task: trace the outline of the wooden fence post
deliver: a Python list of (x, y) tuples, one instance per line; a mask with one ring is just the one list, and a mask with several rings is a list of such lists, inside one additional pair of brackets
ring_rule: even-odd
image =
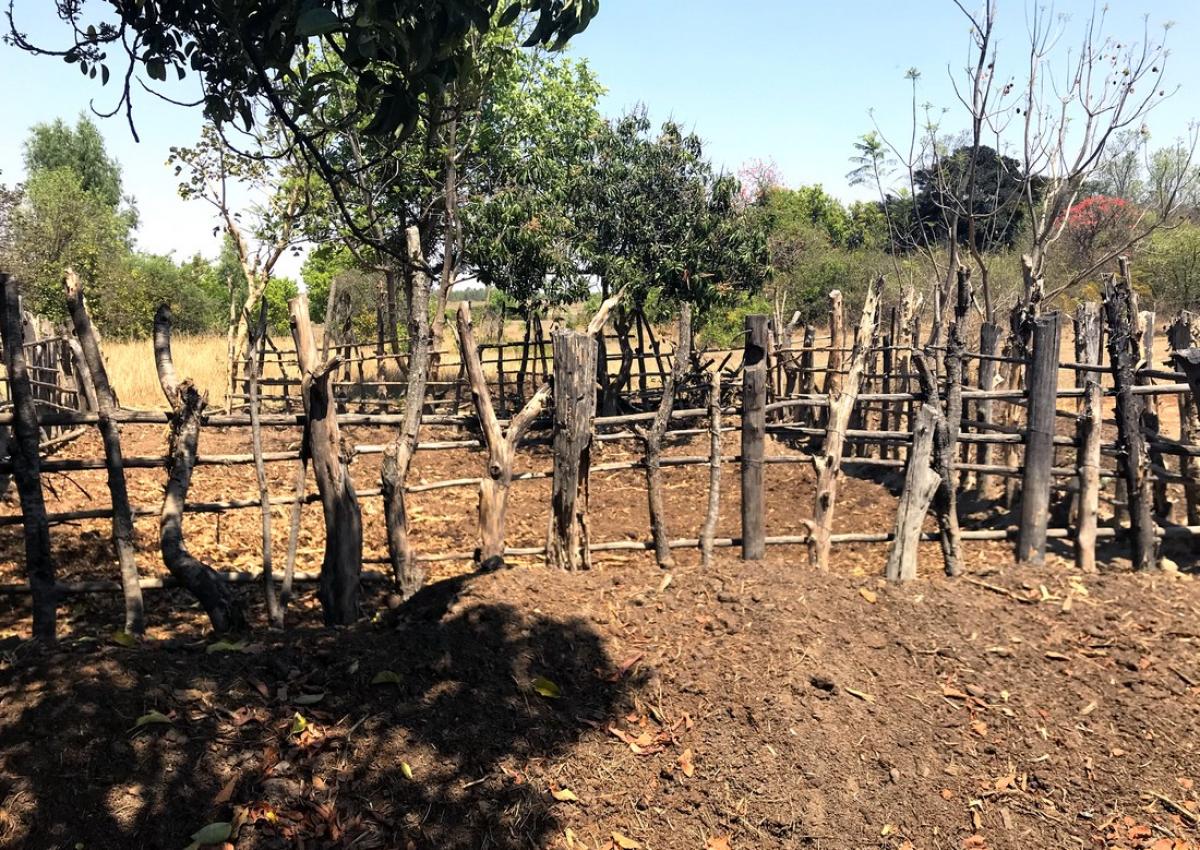
[(1106, 287), (1104, 304), (1108, 326), (1108, 349), (1114, 372), (1118, 434), (1117, 452), (1127, 495), (1131, 535), (1131, 559), (1134, 570), (1156, 569), (1158, 565), (1156, 531), (1153, 519), (1150, 464), (1141, 427), (1142, 406), (1133, 392), (1139, 345), (1134, 332), (1135, 316), (1132, 303), (1132, 293), (1126, 276), (1113, 276)]
[[(1000, 353), (1002, 334), (1002, 328), (993, 322), (984, 322), (980, 328), (980, 353), (985, 356), (979, 361), (977, 376), (977, 386), (981, 390), (990, 392), (995, 389), (998, 363), (994, 358)], [(993, 402), (991, 398), (978, 400), (975, 409), (975, 418), (981, 423), (980, 427), (984, 428), (993, 421)], [(976, 474), (974, 490), (979, 497), (985, 498), (993, 485), (993, 477), (983, 472)], [(982, 442), (977, 445), (975, 455), (976, 462), (981, 465), (990, 465), (992, 461), (992, 443)]]
[(942, 479), (932, 467), (933, 440), (941, 414), (936, 405), (926, 402), (917, 412), (912, 423), (912, 442), (908, 457), (904, 487), (898, 505), (892, 545), (885, 568), (885, 578), (890, 581), (909, 581), (916, 577), (922, 527), (934, 495)]
[(649, 428), (634, 425), (635, 431), (643, 442), (645, 453), (645, 465), (650, 525), (655, 548), (657, 562), (660, 568), (668, 569), (674, 566), (674, 560), (671, 554), (662, 490), (661, 457), (663, 441), (669, 427), (676, 389), (683, 380), (690, 365), (691, 339), (691, 305), (685, 302), (680, 308), (678, 342), (674, 356), (672, 371), (666, 375), (662, 387), (662, 395), (654, 420)]
[[(1180, 393), (1177, 397), (1179, 413), (1181, 442), (1196, 445), (1200, 443), (1200, 369), (1190, 366), (1182, 353), (1192, 348), (1195, 342), (1195, 320), (1193, 314), (1183, 311), (1170, 326), (1168, 340), (1173, 353), (1172, 360), (1178, 370), (1187, 375), (1193, 388), (1191, 398), (1188, 393)], [(1200, 525), (1200, 459), (1185, 455), (1180, 457), (1180, 473), (1185, 480), (1184, 487), (1186, 510), (1186, 521), (1189, 526)], [(1193, 369), (1192, 374), (1188, 373), (1185, 366)]]
[(99, 427), (104, 445), (108, 484), (111, 496), (113, 537), (120, 565), (125, 608), (125, 632), (139, 636), (144, 630), (144, 609), (135, 554), (134, 530), (120, 441), (120, 427), (113, 417), (119, 407), (109, 380), (98, 340), (85, 303), (82, 283), (73, 270), (67, 270), (64, 281), (67, 308), (97, 396)]
[(535, 392), (529, 402), (512, 419), (506, 432), (500, 428), (473, 335), (469, 302), (464, 300), (458, 305), (457, 320), (462, 361), (469, 379), (472, 398), (489, 453), (487, 474), (481, 479), (479, 497), (479, 529), (481, 544), (476, 560), (482, 570), (488, 571), (503, 568), (508, 494), (511, 486), (516, 449), (527, 431), (541, 413), (550, 397), (550, 384), (544, 384)]
[(721, 381), (720, 369), (714, 369), (710, 374), (710, 383), (708, 404), (709, 412), (709, 431), (710, 441), (708, 502), (705, 519), (700, 535), (700, 545), (702, 556), (702, 564), (705, 568), (711, 565), (714, 538), (719, 518), (722, 444), (720, 391)]
[(357, 620), (359, 613), (358, 599), (362, 559), (362, 522), (356, 491), (348, 468), (349, 460), (341, 441), (332, 389), (332, 378), (341, 360), (336, 356), (320, 364), (310, 322), (306, 295), (300, 295), (289, 302), (292, 330), (302, 377), (301, 390), (306, 418), (306, 442), (323, 508), (326, 541), (318, 591), (326, 625), (348, 625)]
[(850, 360), (848, 373), (844, 378), (839, 375), (828, 397), (828, 411), (826, 432), (820, 454), (813, 457), (817, 480), (813, 517), (808, 525), (810, 537), (809, 550), (810, 565), (823, 570), (828, 568), (833, 519), (836, 503), (847, 428), (856, 402), (871, 347), (875, 325), (876, 310), (883, 286), (883, 277), (878, 277), (867, 290)]
[(171, 409), (168, 443), (168, 474), (160, 520), (160, 544), (164, 562), (172, 576), (199, 601), (208, 615), (215, 632), (219, 634), (243, 629), (246, 625), (242, 607), (232, 588), (217, 571), (190, 554), (184, 542), (183, 527), (184, 508), (197, 456), (201, 419), (207, 403), (207, 393), (201, 393), (190, 380), (177, 381), (171, 349), (172, 313), (164, 303), (156, 312), (153, 331), (153, 342), (156, 368), (160, 385)]
[(768, 317), (764, 315), (751, 315), (746, 317), (742, 377), (741, 456), (741, 500), (742, 556), (743, 560), (759, 560), (765, 555), (765, 525), (763, 461), (765, 438), (765, 417), (767, 362), (766, 354)]
[(0, 330), (3, 336), (3, 350), (9, 394), (13, 412), (13, 437), (8, 446), (21, 505), (26, 569), (32, 597), (33, 636), (40, 641), (53, 642), (56, 638), (56, 611), (57, 601), (54, 564), (41, 480), (40, 435), (35, 405), (25, 357), (17, 280), (0, 272)]
[(590, 568), (587, 517), (592, 426), (596, 404), (595, 368), (596, 344), (592, 335), (560, 329), (552, 334), (554, 380), (553, 385), (554, 403), (553, 470), (551, 506), (546, 550), (548, 565), (570, 571)]
[(1060, 313), (1054, 312), (1036, 317), (1033, 321), (1032, 346), (1028, 361), (1027, 426), (1021, 496), (1021, 507), (1016, 556), (1020, 562), (1043, 564), (1045, 555), (1054, 457), (1054, 446), (1060, 331)]

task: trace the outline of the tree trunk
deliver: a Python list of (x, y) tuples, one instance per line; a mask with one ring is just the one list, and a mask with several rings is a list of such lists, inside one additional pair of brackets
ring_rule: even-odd
[(553, 333), (554, 367), (554, 426), (553, 449), (554, 467), (552, 485), (550, 525), (547, 542), (547, 561), (550, 566), (571, 571), (590, 568), (587, 516), (592, 432), (596, 395), (594, 385), (595, 342), (591, 335), (562, 330)]
[(67, 308), (96, 392), (98, 409), (99, 427), (104, 445), (108, 484), (112, 502), (113, 538), (120, 566), (125, 607), (125, 632), (139, 636), (144, 630), (144, 609), (135, 554), (134, 529), (124, 470), (119, 426), (112, 415), (119, 409), (116, 397), (109, 381), (98, 339), (85, 304), (81, 282), (73, 271), (67, 270), (64, 280)]
[(21, 507), (24, 538), (25, 566), (31, 592), (34, 639), (46, 642), (55, 642), (57, 597), (54, 563), (41, 479), (40, 434), (23, 345), (24, 341), (17, 281), (0, 272), (0, 331), (3, 335), (4, 361), (8, 378), (8, 390), (14, 417), (11, 439), (8, 446)]
[(383, 492), (389, 557), (398, 593), (407, 600), (424, 585), (425, 572), (416, 559), (408, 538), (408, 522), (404, 493), (405, 482), (417, 445), (423, 412), (429, 360), (429, 325), (428, 304), (431, 280), (425, 268), (418, 229), (411, 227), (406, 232), (411, 287), (408, 296), (409, 361), (404, 424), (395, 442), (386, 449), (382, 467), (381, 486)]
[[(833, 520), (837, 497), (847, 427), (858, 396), (874, 334), (877, 307), (883, 286), (883, 278), (876, 279), (867, 291), (846, 377), (837, 374), (836, 380), (829, 382), (828, 413), (825, 438), (819, 455), (814, 456), (813, 461), (817, 479), (813, 518), (808, 525), (810, 534), (809, 551), (810, 564), (822, 570), (828, 569)], [(830, 292), (831, 301), (840, 307), (840, 292)]]
[(663, 441), (669, 427), (676, 389), (685, 378), (690, 361), (691, 343), (691, 304), (685, 303), (680, 307), (678, 344), (675, 351), (672, 370), (664, 379), (661, 400), (650, 428), (635, 427), (636, 432), (643, 442), (645, 453), (645, 466), (650, 524), (658, 565), (665, 570), (674, 567), (674, 560), (671, 554), (662, 490), (661, 459)]
[(474, 338), (469, 303), (463, 300), (459, 305), (457, 319), (461, 351), (474, 404), (489, 452), (487, 475), (481, 480), (479, 503), (479, 526), (481, 542), (476, 558), (481, 570), (489, 571), (504, 567), (506, 515), (516, 450), (522, 438), (543, 410), (550, 396), (550, 384), (544, 384), (517, 415), (513, 417), (506, 433), (500, 428)]
[(322, 603), (325, 625), (352, 625), (359, 617), (359, 589), (362, 559), (362, 524), (357, 496), (348, 468), (349, 458), (340, 436), (332, 389), (333, 375), (341, 360), (336, 356), (323, 364), (319, 363), (305, 296), (301, 295), (289, 302), (292, 331), (302, 376), (301, 391), (306, 418), (306, 440), (323, 509), (325, 524), (325, 549), (317, 595)]
[[(948, 330), (947, 347), (943, 363), (947, 386), (943, 420), (935, 432), (935, 447), (934, 456), (935, 470), (941, 479), (932, 503), (939, 523), (939, 534), (944, 560), (945, 573), (949, 576), (958, 576), (963, 571), (957, 501), (958, 477), (956, 456), (963, 411), (962, 395), (965, 349), (964, 328), (972, 301), (972, 293), (969, 268), (960, 267), (957, 271), (953, 317)], [(936, 383), (931, 381), (930, 389), (936, 392)]]
[(1028, 365), (1027, 426), (1022, 481), (1020, 520), (1017, 547), (1017, 559), (1022, 563), (1044, 564), (1050, 509), (1050, 500), (1055, 452), (1053, 441), (1055, 435), (1057, 416), (1056, 407), (1060, 333), (1060, 313), (1052, 312), (1034, 318), (1033, 343)]

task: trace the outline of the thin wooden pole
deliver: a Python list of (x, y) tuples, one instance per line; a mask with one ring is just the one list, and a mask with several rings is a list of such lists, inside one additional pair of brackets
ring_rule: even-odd
[(721, 384), (720, 369), (715, 369), (710, 373), (709, 404), (709, 432), (710, 440), (708, 501), (705, 520), (699, 537), (703, 567), (710, 567), (712, 558), (713, 542), (719, 518), (722, 451), (720, 390)]

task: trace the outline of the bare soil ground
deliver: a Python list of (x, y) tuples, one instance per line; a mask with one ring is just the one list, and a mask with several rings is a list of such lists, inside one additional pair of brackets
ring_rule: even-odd
[[(0, 600), (0, 848), (181, 848), (206, 823), (233, 822), (232, 845), (240, 848), (704, 848), (1122, 848), (1182, 850), (1200, 842), (1196, 757), (1200, 717), (1200, 600), (1191, 552), (1171, 550), (1183, 574), (1131, 575), (1114, 547), (1100, 576), (1076, 576), (1058, 548), (1044, 568), (1014, 567), (1008, 543), (967, 543), (968, 577), (946, 580), (933, 543), (924, 552), (922, 579), (904, 588), (880, 583), (885, 546), (836, 546), (831, 573), (815, 574), (798, 547), (771, 547), (767, 560), (747, 564), (725, 549), (708, 571), (687, 551), (668, 577), (644, 554), (599, 554), (590, 573), (554, 574), (529, 558), (498, 574), (472, 575), (466, 561), (432, 564), (430, 586), (405, 608), (388, 609), (383, 584), (367, 584), (364, 621), (352, 629), (323, 630), (311, 586), (303, 586), (284, 633), (259, 628), (242, 643), (214, 646), (200, 611), (177, 591), (147, 591), (149, 637), (133, 648), (112, 640), (121, 618), (117, 594), (69, 598), (61, 609), (63, 640), (53, 651), (28, 645), (28, 602), (21, 596)], [(476, 544), (473, 487), (415, 494), (415, 543), (423, 553), (470, 549)], [(591, 526), (594, 541), (646, 538), (643, 475), (637, 470), (593, 475)], [(193, 552), (223, 569), (259, 566), (259, 513), (250, 510), (224, 516), (189, 515), (185, 529)], [(106, 521), (88, 521), (52, 529), (62, 580), (116, 577)], [(813, 477), (807, 465), (767, 465), (769, 534), (799, 534), (811, 508)], [(890, 531), (896, 499), (885, 483), (851, 476), (839, 501), (837, 531)], [(694, 536), (701, 522), (707, 471), (691, 467), (665, 470), (673, 536)], [(548, 482), (516, 484), (508, 533), (511, 546), (543, 543)], [(246, 498), (255, 492), (252, 466), (200, 468), (191, 499)], [(53, 477), (52, 511), (108, 504), (102, 471)], [(420, 452), (412, 481), (477, 475), (484, 465), (481, 453)], [(20, 526), (0, 529), (0, 581), (21, 580)], [(319, 506), (306, 507), (299, 567), (316, 569), (322, 546)], [(166, 428), (127, 427), (126, 454), (162, 454)], [(720, 535), (736, 536), (738, 518), (736, 466), (726, 469)], [(362, 500), (368, 557), (384, 556), (379, 499)], [(134, 502), (159, 505), (162, 470), (130, 471)], [(160, 573), (154, 518), (138, 523), (143, 574)], [(201, 453), (245, 451), (245, 434), (210, 431), (201, 437)], [(379, 457), (363, 456), (353, 464), (360, 488), (376, 486)], [(273, 494), (290, 492), (293, 467), (270, 466)], [(283, 559), (287, 508), (275, 512), (275, 561)], [(68, 455), (99, 456), (99, 442), (91, 435), (65, 449)], [(523, 450), (519, 469), (547, 469), (543, 449)], [(354, 442), (384, 443), (390, 432), (354, 429)], [(296, 431), (271, 431), (269, 449), (293, 444)], [(257, 586), (239, 590), (263, 624)], [(593, 462), (632, 457), (611, 444)], [(671, 452), (703, 454), (699, 441)]]

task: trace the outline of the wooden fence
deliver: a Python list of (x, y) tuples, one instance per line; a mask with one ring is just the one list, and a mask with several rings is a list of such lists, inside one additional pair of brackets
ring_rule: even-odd
[[(969, 279), (959, 281), (958, 308), (940, 344), (921, 347), (908, 298), (886, 312), (879, 305), (880, 286), (873, 287), (861, 315), (847, 327), (839, 295), (832, 299), (828, 334), (794, 324), (774, 329), (766, 316), (750, 316), (742, 350), (650, 355), (655, 368), (646, 368), (646, 391), (656, 380), (660, 398), (652, 406), (634, 385), (625, 404), (637, 412), (600, 416), (580, 402), (596, 395), (595, 335), (555, 332), (524, 397), (516, 396), (503, 346), (475, 346), (466, 320), (462, 357), (439, 364), (457, 376), (446, 392), (431, 385), (423, 425), (457, 428), (456, 438), (419, 441), (416, 450), (479, 449), (491, 456), (484, 475), (406, 484), (404, 493), (491, 487), (548, 479), (553, 482), (546, 545), (505, 546), (501, 498), (498, 546), (481, 498), (481, 547), (475, 551), (417, 552), (415, 561), (480, 560), (491, 545), (496, 557), (545, 555), (555, 565), (586, 566), (589, 552), (653, 550), (661, 564), (673, 549), (739, 547), (744, 558), (759, 559), (771, 545), (805, 546), (814, 567), (828, 567), (830, 546), (881, 543), (881, 572), (898, 581), (915, 576), (920, 541), (938, 540), (948, 574), (960, 573), (963, 541), (1013, 540), (1019, 561), (1040, 562), (1050, 540), (1069, 542), (1080, 568), (1094, 570), (1098, 541), (1123, 540), (1135, 569), (1159, 564), (1159, 540), (1200, 537), (1200, 363), (1191, 317), (1184, 313), (1170, 324), (1169, 362), (1154, 363), (1155, 317), (1139, 311), (1125, 281), (1115, 278), (1107, 294), (1103, 324), (1099, 305), (1082, 305), (1074, 318), (1075, 358), (1060, 358), (1065, 318), (1057, 312), (1025, 317), (1001, 354), (999, 329), (986, 325), (977, 331), (983, 350), (967, 350)], [(649, 488), (659, 467), (701, 466), (715, 472), (727, 463), (740, 467), (741, 535), (714, 537), (720, 475), (710, 474), (711, 492), (696, 505), (709, 516), (700, 538), (669, 537), (662, 517), (650, 517), (652, 535), (644, 540), (592, 541), (586, 533), (586, 481), (591, 472), (644, 469)], [(893, 477), (900, 495), (894, 527), (854, 533), (833, 533), (839, 483), (848, 475)], [(814, 505), (806, 534), (771, 535), (765, 524), (765, 470), (775, 464), (810, 464), (817, 475), (814, 491), (795, 496)], [(281, 410), (197, 413), (203, 428), (310, 427), (309, 415), (285, 407), (302, 396), (292, 351), (275, 349)], [(42, 440), (47, 428), (73, 430), (115, 424), (177, 424), (179, 410), (65, 409), (60, 398), (35, 407)], [(377, 394), (374, 411), (352, 409), (358, 400), (346, 395), (334, 419), (338, 426), (401, 426), (400, 393)], [(224, 512), (323, 501), (301, 489), (288, 494), (252, 493), (241, 499), (181, 504), (187, 512)], [(339, 350), (337, 384), (366, 390), (375, 386), (360, 369), (378, 355), (348, 345)], [(301, 451), (193, 456), (193, 465), (301, 464)], [(533, 442), (554, 446), (552, 471), (513, 473), (512, 454)], [(591, 440), (632, 442), (642, 448), (643, 459), (590, 465)], [(112, 457), (40, 459), (39, 472), (113, 469)], [(967, 497), (988, 506), (989, 519), (975, 528), (960, 528), (957, 502)], [(113, 517), (111, 505), (45, 515), (47, 527), (81, 519)], [(121, 457), (121, 468), (179, 468), (169, 454)], [(703, 454), (660, 456), (663, 442), (690, 440), (710, 436)], [(120, 590), (115, 580), (57, 585), (59, 593)], [(295, 522), (284, 583), (320, 577), (295, 571)], [(131, 520), (163, 516), (167, 506), (128, 505)], [(555, 392), (531, 409), (533, 384), (551, 378)], [(22, 514), (0, 517), (0, 526), (29, 527), (23, 492)], [(354, 455), (385, 454), (388, 443), (347, 446)], [(13, 362), (13, 348), (5, 346), (8, 373), (42, 374)], [(221, 573), (228, 582), (261, 581), (259, 572)], [(1168, 405), (1179, 413), (1177, 434), (1162, 429)], [(741, 451), (726, 453), (720, 435), (736, 432)], [(384, 487), (358, 489), (356, 499), (387, 498)], [(172, 578), (141, 579), (139, 587), (172, 587)], [(21, 417), (4, 410), (0, 427), (15, 425)], [(0, 473), (20, 472), (17, 452)], [(388, 580), (386, 573), (366, 571), (365, 580)], [(28, 592), (28, 585), (9, 585), (4, 592)], [(1101, 337), (1107, 336), (1107, 364), (1101, 358)], [(938, 530), (924, 530), (931, 512)]]

